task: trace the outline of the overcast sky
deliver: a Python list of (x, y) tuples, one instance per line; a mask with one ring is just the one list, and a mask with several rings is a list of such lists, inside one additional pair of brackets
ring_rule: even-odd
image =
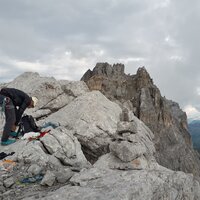
[(20, 74), (26, 71), (38, 71), (41, 75), (52, 76), (58, 79), (79, 80), (87, 69), (92, 69), (97, 62), (122, 63), (126, 65), (126, 73), (135, 74), (138, 67), (145, 66), (147, 70), (160, 90), (162, 95), (177, 102), (187, 113), (189, 117), (200, 116), (200, 25), (200, 0), (82, 0), (0, 0), (0, 82), (6, 82), (13, 79)]

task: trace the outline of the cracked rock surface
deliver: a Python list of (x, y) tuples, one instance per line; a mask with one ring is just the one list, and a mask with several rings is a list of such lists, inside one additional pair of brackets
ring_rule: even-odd
[(160, 91), (154, 83), (152, 78), (150, 76), (145, 67), (140, 67), (135, 74), (125, 74), (125, 66), (122, 64), (117, 64), (111, 65), (108, 63), (97, 63), (95, 67), (91, 71), (90, 69), (85, 73), (81, 79), (86, 83), (90, 90), (90, 91), (97, 90), (101, 91), (106, 97), (113, 101), (118, 103), (121, 107), (125, 107), (130, 110), (142, 121), (150, 128), (154, 135), (155, 155), (157, 162), (161, 165), (176, 171), (179, 170), (183, 171), (187, 173), (192, 173), (200, 177), (200, 164), (199, 155), (193, 150), (191, 137), (188, 129), (186, 113), (182, 111), (177, 103), (167, 99), (161, 95)]
[[(0, 199), (4, 200), (15, 199), (33, 200), (34, 199), (53, 199), (102, 200), (106, 199), (125, 200), (164, 200), (168, 199), (173, 200), (185, 199), (190, 200), (196, 200), (200, 199), (200, 186), (198, 180), (193, 174), (189, 174), (179, 171), (173, 171), (159, 165), (155, 158), (156, 149), (154, 143), (155, 135), (143, 122), (139, 120), (127, 106), (111, 101), (99, 91), (89, 91), (87, 85), (82, 81), (67, 81), (63, 80), (59, 81), (53, 78), (41, 77), (36, 73), (24, 73), (13, 81), (2, 86), (14, 87), (23, 90), (29, 94), (39, 97), (39, 103), (36, 108), (25, 112), (34, 116), (37, 120), (38, 125), (50, 122), (57, 124), (59, 127), (48, 127), (49, 132), (38, 140), (24, 140), (18, 139), (16, 143), (8, 146), (0, 146), (0, 151), (6, 153), (15, 152), (15, 154), (6, 158), (15, 162), (8, 171), (0, 170)], [(115, 65), (116, 72), (112, 75), (116, 77), (124, 70)], [(1, 130), (3, 121), (1, 117)], [(111, 67), (108, 73), (112, 73)]]

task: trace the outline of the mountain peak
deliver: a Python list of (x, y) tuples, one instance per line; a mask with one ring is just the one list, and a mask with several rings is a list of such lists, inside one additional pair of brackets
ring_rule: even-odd
[[(99, 90), (109, 99), (119, 103), (122, 108), (125, 107), (130, 110), (151, 129), (155, 136), (156, 156), (158, 163), (168, 168), (175, 170), (181, 170), (194, 173), (199, 175), (199, 167), (196, 160), (193, 160), (195, 168), (191, 169), (187, 161), (183, 158), (179, 152), (171, 152), (171, 149), (178, 147), (181, 152), (191, 152), (186, 156), (189, 158), (194, 156), (192, 152), (192, 143), (190, 135), (188, 131), (187, 118), (186, 114), (180, 108), (178, 104), (168, 100), (162, 96), (158, 88), (154, 85), (153, 81), (145, 67), (140, 67), (135, 75), (128, 75), (124, 73), (124, 64), (119, 64), (111, 65), (107, 63), (97, 63), (94, 69), (84, 74), (82, 80), (84, 80), (90, 90)], [(171, 162), (173, 159), (175, 162)], [(176, 162), (178, 160), (181, 162)]]
[[(151, 83), (149, 75), (145, 68), (139, 69), (137, 75), (126, 75), (122, 64), (109, 65), (108, 63), (99, 63), (94, 70), (87, 70), (87, 85), (82, 81), (59, 81), (53, 78), (42, 77), (34, 73), (24, 73), (6, 86), (17, 88), (40, 99), (35, 109), (26, 110), (26, 114), (32, 115), (37, 120), (37, 124), (50, 132), (36, 141), (22, 140), (18, 140), (7, 148), (0, 146), (1, 151), (6, 153), (15, 152), (14, 156), (9, 158), (15, 160), (16, 167), (9, 167), (9, 171), (3, 171), (0, 181), (2, 192), (1, 196), (11, 199), (31, 199), (36, 198), (45, 199), (63, 199), (76, 200), (88, 199), (89, 195), (93, 199), (120, 199), (127, 196), (133, 199), (159, 199), (164, 196), (168, 199), (174, 199), (178, 196), (190, 199), (200, 199), (199, 185), (191, 174), (186, 174), (182, 172), (176, 172), (163, 168), (165, 167), (179, 171), (189, 172), (195, 175), (200, 175), (200, 164), (198, 156), (192, 149), (185, 124), (185, 116), (181, 111), (177, 104), (162, 97), (157, 87)], [(23, 181), (36, 180), (35, 184), (27, 184), (20, 191), (17, 182)], [(40, 184), (54, 188), (45, 189), (46, 194), (44, 198), (44, 187), (36, 187), (39, 182), (34, 178), (39, 176), (42, 180)], [(0, 123), (0, 128), (3, 129), (3, 123)], [(190, 188), (189, 194), (185, 188)], [(55, 191), (58, 186), (62, 188)], [(100, 91), (89, 91), (88, 87), (92, 90)], [(13, 194), (15, 190), (19, 191)]]
[(124, 74), (124, 67), (125, 69), (124, 65), (119, 63), (111, 65), (109, 63), (105, 62), (99, 62), (99, 64), (98, 62), (92, 71), (90, 69), (85, 73), (81, 79), (82, 81), (86, 81), (90, 79), (91, 77), (96, 76), (102, 76), (112, 78), (110, 77), (116, 76), (114, 77), (119, 76), (123, 76)]
[(144, 67), (139, 67), (136, 74), (138, 75), (136, 76), (142, 77), (140, 78), (147, 79), (145, 78), (151, 79), (151, 78), (145, 67), (143, 66)]

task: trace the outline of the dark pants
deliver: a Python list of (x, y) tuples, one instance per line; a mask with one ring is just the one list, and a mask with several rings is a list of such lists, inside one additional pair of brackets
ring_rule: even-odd
[[(8, 97), (4, 97), (6, 98), (5, 109), (5, 120), (6, 120), (1, 141), (7, 141), (9, 137), (9, 133), (10, 133), (12, 128), (16, 121), (16, 117), (15, 106), (14, 107), (12, 100)], [(2, 106), (2, 104), (4, 102), (0, 102)]]

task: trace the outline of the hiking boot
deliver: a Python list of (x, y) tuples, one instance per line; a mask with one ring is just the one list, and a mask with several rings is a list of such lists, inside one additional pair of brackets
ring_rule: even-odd
[(16, 140), (14, 139), (9, 139), (5, 141), (3, 141), (2, 140), (1, 145), (9, 145), (16, 142)]
[(8, 134), (10, 135), (8, 136), (17, 137), (17, 132), (13, 131), (12, 131)]

